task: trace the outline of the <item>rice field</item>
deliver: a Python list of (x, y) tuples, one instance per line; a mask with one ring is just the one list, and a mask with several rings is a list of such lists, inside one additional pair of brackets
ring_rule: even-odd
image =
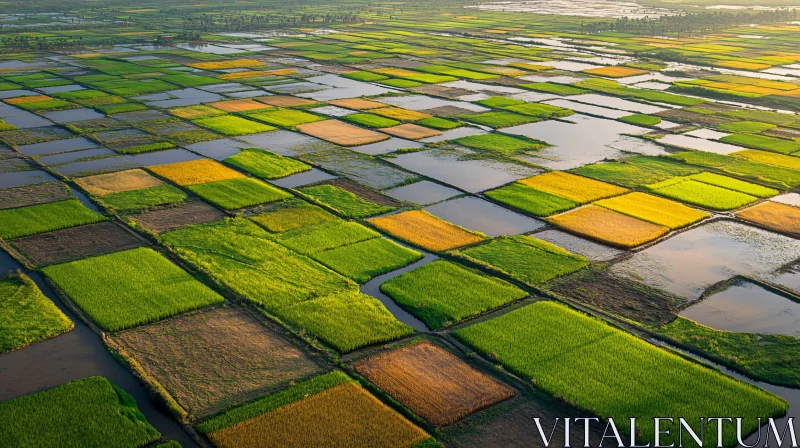
[(302, 201), (291, 201), (284, 205), (254, 216), (249, 218), (270, 232), (277, 233), (283, 232), (301, 227), (309, 226), (335, 220), (335, 216), (320, 208)]
[(471, 244), (477, 243), (486, 239), (483, 235), (472, 232), (440, 219), (421, 210), (412, 210), (375, 218), (369, 219), (368, 222), (396, 237), (425, 249), (435, 251), (444, 251)]
[(739, 208), (759, 199), (751, 195), (705, 183), (696, 181), (690, 178), (676, 178), (645, 186), (648, 190), (656, 194), (690, 204), (713, 210), (725, 211)]
[(295, 251), (306, 255), (356, 243), (379, 237), (379, 233), (356, 222), (350, 221), (335, 220), (315, 225), (288, 230), (278, 235), (274, 236), (274, 240)]
[(736, 216), (747, 221), (755, 223), (775, 231), (791, 234), (800, 234), (800, 208), (780, 203), (767, 201), (737, 212)]
[(421, 259), (423, 255), (416, 251), (405, 247), (385, 238), (373, 238), (368, 240), (315, 253), (311, 257), (322, 264), (360, 284), (366, 283), (374, 277), (401, 268)]
[(548, 242), (524, 235), (510, 237), (500, 237), (480, 245), (457, 252), (457, 256), (477, 265), (487, 267), (491, 269), (527, 284), (536, 285), (566, 274), (574, 272), (588, 265), (589, 261), (584, 257), (570, 252)]
[(423, 340), (356, 361), (354, 367), (358, 373), (362, 375), (419, 415), (436, 426), (443, 426), (455, 422), (476, 411), (513, 396), (513, 390), (495, 379), (477, 370), (447, 351), (427, 341)]
[(571, 209), (580, 205), (578, 202), (553, 194), (538, 190), (516, 182), (514, 183), (494, 190), (486, 191), (486, 196), (497, 201), (526, 212), (538, 217), (545, 217)]
[(595, 205), (590, 205), (559, 215), (551, 216), (548, 221), (569, 231), (615, 246), (623, 248), (632, 248), (653, 241), (669, 232), (669, 228), (664, 226), (651, 223)]
[(379, 128), (395, 126), (400, 124), (399, 121), (369, 113), (356, 113), (343, 117), (343, 119), (349, 122), (356, 124), (374, 128)]
[(259, 180), (247, 177), (240, 177), (229, 179), (187, 186), (188, 190), (207, 201), (227, 210), (236, 210), (256, 205), (278, 201), (291, 198), (292, 195), (276, 187), (270, 185)]
[(430, 328), (436, 330), (527, 296), (526, 292), (507, 282), (484, 274), (477, 270), (450, 261), (436, 260), (385, 282), (380, 286), (381, 291), (393, 298), (399, 305), (423, 321)]
[(27, 276), (21, 274), (0, 279), (0, 353), (19, 349), (36, 342), (51, 338), (71, 330), (74, 326), (71, 320), (61, 312), (51, 300), (45, 296), (36, 284)]
[(108, 194), (103, 196), (100, 201), (105, 206), (117, 211), (126, 213), (133, 212), (165, 205), (174, 205), (183, 203), (187, 201), (188, 195), (178, 188), (171, 185), (160, 185), (160, 186)]
[(293, 128), (303, 124), (324, 120), (325, 118), (317, 115), (302, 111), (280, 107), (275, 107), (271, 109), (257, 111), (248, 113), (247, 116), (252, 119), (273, 125), (288, 128)]
[(711, 216), (709, 213), (694, 209), (676, 202), (639, 192), (633, 192), (628, 194), (598, 201), (593, 204), (595, 205), (639, 219), (674, 230), (694, 223)]
[(146, 172), (140, 169), (130, 170), (79, 178), (75, 179), (75, 183), (93, 195), (102, 196), (110, 194), (137, 190), (161, 186), (163, 182)]
[(310, 123), (297, 125), (297, 129), (301, 132), (342, 146), (349, 147), (358, 146), (377, 142), (388, 139), (388, 135), (351, 125), (342, 121), (331, 119), (332, 120), (317, 121)]
[(67, 296), (104, 330), (113, 332), (157, 321), (177, 314), (224, 302), (222, 297), (154, 250), (147, 248), (139, 248), (45, 267), (43, 271)]
[(397, 207), (378, 204), (364, 199), (349, 191), (332, 185), (324, 184), (297, 189), (305, 196), (316, 202), (332, 209), (343, 216), (358, 219), (390, 212)]
[(239, 168), (252, 174), (262, 179), (276, 179), (311, 170), (310, 166), (297, 160), (279, 155), (268, 151), (256, 149), (243, 149), (242, 151), (225, 159), (224, 162)]
[(0, 239), (11, 239), (103, 221), (105, 217), (93, 211), (75, 198), (61, 201), (18, 208), (0, 210)]
[(198, 119), (193, 121), (194, 123), (219, 133), (230, 136), (247, 135), (266, 132), (275, 130), (274, 127), (235, 116), (224, 115), (220, 116)]
[[(641, 443), (653, 442), (653, 417), (680, 416), (690, 422), (697, 421), (697, 417), (708, 415), (735, 415), (744, 417), (743, 432), (755, 431), (756, 418), (783, 414), (788, 406), (783, 399), (764, 390), (724, 375), (615, 328), (599, 320), (554, 302), (538, 302), (493, 319), (457, 331), (456, 336), (485, 355), (490, 355), (509, 370), (532, 381), (535, 387), (603, 417), (614, 417), (621, 432), (629, 431), (629, 415), (639, 415), (638, 427)], [(736, 436), (732, 426), (723, 429), (723, 443), (733, 444)], [(715, 440), (716, 432), (707, 427), (703, 437), (703, 441)], [(611, 392), (620, 388), (629, 390), (630, 394), (621, 395)], [(667, 436), (662, 442), (668, 443), (673, 439)], [(535, 352), (528, 347), (539, 347)]]
[(627, 192), (627, 189), (606, 183), (560, 171), (554, 171), (536, 176), (519, 180), (520, 184), (548, 193), (574, 201), (580, 204), (584, 204), (601, 199), (619, 195)]
[(199, 159), (199, 160), (147, 167), (148, 169), (157, 175), (166, 179), (180, 186), (188, 186), (245, 177), (242, 174), (223, 165), (211, 159)]

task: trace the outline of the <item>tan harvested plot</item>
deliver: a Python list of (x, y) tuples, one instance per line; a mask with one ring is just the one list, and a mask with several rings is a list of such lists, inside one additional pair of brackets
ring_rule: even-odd
[(626, 248), (632, 248), (653, 240), (669, 232), (669, 228), (647, 222), (597, 206), (591, 205), (559, 215), (548, 218), (550, 222), (573, 232), (599, 240), (615, 246)]
[(710, 216), (711, 214), (691, 208), (677, 202), (639, 192), (633, 192), (622, 196), (601, 200), (594, 204), (635, 218), (655, 224), (664, 226), (674, 230), (692, 224)]
[(365, 99), (361, 98), (349, 98), (347, 99), (333, 100), (328, 102), (329, 104), (350, 109), (357, 110), (364, 110), (377, 108), (386, 106), (385, 104), (375, 101)]
[(135, 169), (124, 171), (99, 175), (91, 176), (75, 179), (75, 182), (90, 193), (99, 196), (103, 196), (113, 193), (136, 190), (158, 186), (164, 184), (161, 180), (140, 169)]
[(582, 204), (605, 198), (622, 194), (628, 191), (627, 189), (603, 182), (564, 172), (553, 171), (517, 181), (524, 185), (543, 191), (573, 200)]
[(483, 237), (468, 231), (420, 210), (412, 210), (395, 214), (370, 219), (369, 222), (395, 236), (429, 250), (438, 251), (443, 251), (483, 241)]
[(160, 382), (182, 407), (192, 415), (228, 406), (234, 401), (240, 401), (262, 392), (314, 374), (321, 369), (316, 362), (283, 336), (268, 329), (255, 317), (247, 312), (228, 307), (223, 307), (182, 316), (119, 333), (115, 338), (146, 372)]
[(476, 411), (515, 395), (513, 390), (495, 379), (471, 367), (466, 363), (452, 354), (427, 341), (423, 341), (364, 359), (355, 363), (356, 370), (365, 377), (416, 413), (437, 426), (443, 426), (454, 422)]
[(647, 74), (647, 70), (621, 66), (607, 66), (584, 70), (584, 73), (613, 78), (621, 78), (631, 76)]
[(378, 142), (389, 138), (388, 135), (357, 127), (338, 120), (325, 120), (316, 122), (298, 125), (297, 129), (306, 134), (346, 147), (355, 146)]
[(800, 208), (784, 204), (769, 201), (741, 211), (736, 214), (739, 218), (756, 223), (777, 231), (794, 234), (800, 234)]
[(210, 434), (211, 441), (220, 448), (269, 448), (302, 447), (306, 448), (351, 447), (359, 446), (393, 448), (410, 447), (428, 438), (427, 434), (378, 400), (353, 382), (347, 382), (288, 405)]
[(231, 100), (209, 103), (208, 105), (221, 110), (229, 112), (239, 112), (271, 108), (272, 106), (250, 99), (239, 99), (235, 100)]
[(286, 96), (277, 95), (273, 96), (258, 97), (258, 101), (264, 103), (268, 105), (280, 107), (295, 107), (311, 105), (317, 103), (317, 101), (301, 98), (290, 96)]
[(148, 167), (149, 169), (158, 175), (167, 179), (179, 185), (184, 186), (200, 184), (243, 177), (244, 175), (213, 160), (209, 159), (202, 159), (198, 160)]
[(442, 135), (442, 131), (435, 130), (414, 124), (407, 124), (409, 123), (391, 127), (378, 129), (381, 131), (398, 137), (412, 140), (416, 140), (435, 136)]

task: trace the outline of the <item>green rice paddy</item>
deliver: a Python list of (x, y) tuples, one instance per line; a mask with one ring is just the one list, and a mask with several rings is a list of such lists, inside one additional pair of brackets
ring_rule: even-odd
[(578, 202), (549, 193), (521, 184), (515, 183), (494, 190), (486, 191), (486, 196), (497, 201), (539, 217), (545, 217), (571, 209), (580, 205)]
[(312, 258), (335, 271), (361, 284), (365, 283), (374, 277), (401, 268), (420, 259), (424, 256), (417, 251), (405, 247), (385, 238), (374, 238), (363, 241), (311, 254)]
[(242, 151), (224, 160), (228, 164), (235, 166), (256, 176), (263, 179), (276, 179), (311, 170), (310, 166), (302, 162), (267, 151), (256, 149), (243, 149)]
[(317, 203), (327, 206), (346, 217), (358, 219), (386, 213), (395, 209), (397, 207), (377, 204), (362, 198), (351, 192), (335, 186), (323, 184), (309, 187), (299, 188), (300, 192)]
[(290, 198), (291, 194), (258, 180), (247, 177), (236, 178), (185, 187), (200, 197), (227, 210), (236, 210), (255, 205), (278, 201)]
[(74, 325), (71, 320), (62, 313), (50, 299), (46, 297), (35, 283), (28, 277), (23, 275), (0, 278), (0, 353), (18, 349), (39, 341), (54, 337), (72, 329)]
[(105, 217), (89, 209), (77, 199), (71, 199), (56, 202), (6, 210), (0, 210), (0, 238), (11, 239), (103, 221)]

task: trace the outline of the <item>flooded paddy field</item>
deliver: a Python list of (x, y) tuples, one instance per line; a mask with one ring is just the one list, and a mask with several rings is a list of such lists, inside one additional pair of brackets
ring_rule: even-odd
[[(743, 436), (752, 442), (761, 420), (797, 415), (800, 362), (800, 28), (789, 11), (762, 4), (756, 8), (615, 1), (415, 2), (400, 4), (247, 2), (181, 5), (181, 17), (165, 2), (113, 5), (67, 6), (63, 13), (3, 11), (0, 22), (0, 222), (0, 427), (0, 446), (43, 446), (43, 440), (70, 440), (76, 445), (133, 447), (390, 446), (406, 447), (541, 446), (533, 417), (549, 429), (557, 417), (598, 417), (587, 437), (597, 446), (606, 422), (614, 417), (624, 438), (630, 436), (629, 417), (637, 417), (639, 443), (654, 442), (652, 417), (744, 417)], [(721, 446), (738, 446), (734, 427), (723, 427)], [(560, 425), (552, 434), (557, 445), (566, 432)], [(709, 427), (703, 441), (718, 446)], [(98, 427), (88, 435), (80, 418)], [(570, 428), (573, 445), (583, 430)], [(87, 390), (79, 401), (63, 398)]]

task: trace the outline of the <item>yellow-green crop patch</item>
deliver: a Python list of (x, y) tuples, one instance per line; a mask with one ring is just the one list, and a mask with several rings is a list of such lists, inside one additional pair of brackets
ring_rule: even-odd
[(677, 202), (638, 192), (633, 192), (628, 194), (598, 201), (593, 204), (599, 206), (655, 224), (661, 225), (673, 230), (692, 224), (710, 216), (711, 214), (691, 208)]
[(310, 256), (317, 261), (339, 273), (359, 283), (365, 283), (374, 277), (403, 267), (420, 259), (424, 256), (416, 251), (405, 247), (385, 238), (374, 238), (368, 240), (316, 253)]
[(194, 123), (225, 135), (233, 136), (246, 135), (271, 131), (275, 129), (274, 127), (235, 116), (224, 115), (221, 116), (205, 118), (194, 120)]
[(756, 201), (758, 198), (754, 196), (686, 178), (676, 178), (645, 186), (648, 190), (656, 194), (681, 201), (690, 204), (710, 209), (723, 211), (735, 209)]
[(102, 221), (106, 218), (91, 210), (76, 199), (67, 200), (12, 209), (0, 210), (0, 238), (7, 239), (22, 237)]
[(243, 149), (242, 151), (224, 160), (224, 162), (237, 167), (263, 179), (276, 179), (311, 170), (310, 166), (302, 162), (267, 151), (259, 149)]
[(228, 210), (235, 210), (255, 205), (278, 201), (290, 198), (291, 194), (256, 179), (244, 177), (230, 179), (189, 186), (185, 187), (205, 200)]

